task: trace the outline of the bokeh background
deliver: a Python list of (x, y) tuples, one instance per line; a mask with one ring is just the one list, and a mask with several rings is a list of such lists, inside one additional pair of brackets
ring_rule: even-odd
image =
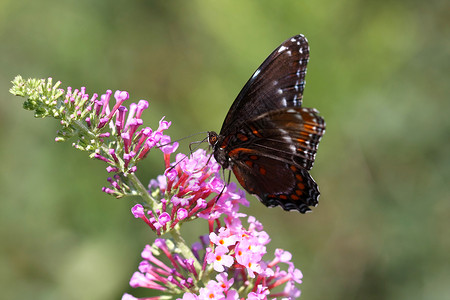
[[(162, 114), (174, 123), (169, 132), (175, 139), (205, 130), (219, 130), (225, 115), (233, 100), (252, 73), (273, 49), (290, 36), (302, 33), (309, 39), (311, 51), (303, 106), (317, 108), (327, 121), (327, 131), (320, 145), (313, 174), (321, 189), (320, 205), (309, 215), (266, 208), (253, 197), (247, 212), (259, 218), (272, 238), (269, 251), (282, 248), (293, 253), (295, 265), (305, 273), (301, 299), (450, 299), (450, 135), (449, 100), (450, 7), (447, 1), (342, 0), (288, 1), (200, 1), (50, 0), (32, 1), (0, 0), (0, 158), (0, 288), (3, 299), (119, 299), (124, 291), (133, 292), (127, 282), (138, 265), (140, 250), (156, 236), (130, 214), (132, 199), (114, 199), (100, 192), (107, 176), (102, 162), (89, 160), (85, 153), (74, 150), (69, 143), (59, 145), (53, 141), (58, 124), (52, 119), (34, 119), (31, 112), (22, 109), (22, 100), (9, 94), (10, 81), (19, 73), (24, 77), (53, 78), (63, 81), (64, 86), (86, 86), (89, 93), (120, 89), (129, 91), (133, 100), (149, 99), (151, 107), (144, 117), (147, 125), (155, 127)], [(146, 182), (162, 172), (161, 156), (156, 151), (139, 169)], [(206, 231), (206, 224), (199, 221), (188, 225), (188, 240), (193, 241)]]

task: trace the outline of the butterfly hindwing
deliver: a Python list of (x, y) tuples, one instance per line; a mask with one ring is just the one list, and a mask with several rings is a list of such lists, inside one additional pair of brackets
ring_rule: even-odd
[(301, 167), (283, 162), (270, 157), (264, 156), (261, 152), (251, 149), (238, 148), (230, 152), (230, 157), (233, 162), (232, 169), (240, 184), (250, 193), (256, 195), (263, 204), (269, 207), (280, 206), (285, 210), (297, 210), (304, 213), (310, 210), (309, 206), (316, 206), (318, 202), (319, 191), (317, 185), (307, 171)]
[(242, 128), (253, 128), (253, 135), (257, 132), (260, 138), (252, 142), (252, 148), (264, 149), (264, 151), (281, 160), (285, 160), (289, 163), (294, 163), (308, 170), (312, 168), (320, 139), (323, 135), (325, 130), (325, 123), (322, 117), (319, 115), (317, 110), (308, 108), (285, 108), (266, 113), (253, 120)]
[(325, 127), (324, 121), (315, 109), (303, 108), (284, 108), (268, 112), (246, 122), (235, 135), (230, 135), (222, 141), (220, 148), (228, 155), (233, 172), (243, 187), (251, 193), (257, 195), (266, 206), (273, 206), (280, 205), (286, 210), (296, 209), (302, 212), (310, 210), (308, 206), (316, 206), (319, 192), (316, 184), (307, 171), (312, 167), (319, 140), (323, 134)]

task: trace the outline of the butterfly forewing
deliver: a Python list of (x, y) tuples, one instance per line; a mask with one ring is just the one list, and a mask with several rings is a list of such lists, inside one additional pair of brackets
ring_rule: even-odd
[(297, 35), (285, 41), (276, 49), (268, 57), (256, 71), (248, 81), (237, 97), (230, 109), (226, 117), (221, 130), (220, 134), (228, 134), (234, 132), (243, 123), (247, 120), (258, 116), (269, 111), (285, 107), (300, 107), (302, 102), (303, 93), (305, 82), (306, 68), (309, 57), (309, 47), (306, 38), (302, 35)]

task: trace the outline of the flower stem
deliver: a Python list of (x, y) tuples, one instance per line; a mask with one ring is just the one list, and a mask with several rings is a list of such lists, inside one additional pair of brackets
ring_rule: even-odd
[(134, 173), (132, 173), (127, 175), (127, 177), (131, 182), (136, 190), (137, 190), (137, 194), (143, 199), (145, 203), (151, 206), (151, 210), (154, 211), (159, 208), (159, 203), (154, 199)]
[(92, 139), (96, 139), (97, 138), (95, 134), (91, 131), (88, 128), (82, 121), (76, 120), (74, 120), (72, 121), (75, 127), (79, 129), (82, 133)]
[(179, 230), (179, 226), (177, 224), (170, 232), (175, 243), (177, 247), (185, 258), (188, 259), (193, 259), (194, 263), (194, 266), (198, 273), (202, 272), (201, 271), (201, 266), (199, 262), (190, 249), (181, 235)]

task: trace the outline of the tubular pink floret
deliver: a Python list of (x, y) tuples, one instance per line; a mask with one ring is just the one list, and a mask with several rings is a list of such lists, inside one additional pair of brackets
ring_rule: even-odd
[(146, 127), (146, 128), (141, 129), (138, 135), (140, 136), (137, 143), (136, 143), (135, 147), (135, 151), (138, 152), (141, 148), (142, 144), (146, 141), (151, 134), (152, 133), (152, 129), (150, 127)]
[(114, 172), (118, 172), (120, 170), (116, 167), (108, 166), (106, 169), (108, 173)]
[(125, 115), (128, 110), (125, 106), (121, 106), (118, 108), (118, 112), (116, 116), (116, 123), (115, 123), (117, 134), (120, 135), (124, 128), (124, 123)]
[(135, 103), (131, 103), (129, 108), (128, 117), (125, 123), (125, 125), (124, 130), (128, 130), (129, 122), (133, 119), (135, 118), (135, 113), (137, 108), (137, 104)]
[(97, 153), (95, 153), (94, 156), (96, 158), (106, 162), (107, 163), (112, 163), (110, 160), (101, 155)]
[(102, 108), (101, 114), (102, 116), (106, 116), (107, 112), (107, 108), (109, 108), (109, 106), (110, 96), (112, 95), (112, 91), (111, 90), (107, 90), (106, 93), (101, 96), (101, 100)]
[(164, 121), (165, 117), (165, 115), (159, 122), (159, 127), (157, 131), (160, 132), (161, 132), (169, 128), (171, 124), (170, 120), (168, 123), (168, 121)]
[(144, 100), (140, 100), (137, 105), (136, 115), (137, 116), (135, 117), (140, 119), (143, 111), (149, 107), (148, 101)]
[(124, 91), (121, 91), (117, 90), (114, 95), (116, 102), (113, 108), (109, 114), (109, 119), (111, 119), (115, 113), (117, 109), (121, 106), (123, 102), (129, 99), (129, 95), (128, 92)]

